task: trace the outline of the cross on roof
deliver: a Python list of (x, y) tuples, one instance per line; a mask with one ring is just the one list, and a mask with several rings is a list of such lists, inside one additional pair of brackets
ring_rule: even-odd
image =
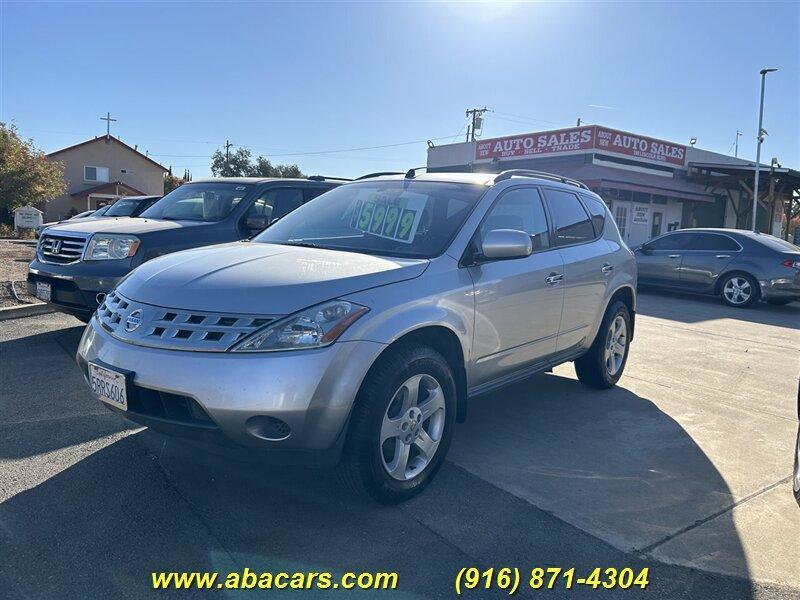
[(107, 137), (110, 137), (110, 124), (111, 122), (115, 122), (118, 120), (110, 117), (110, 112), (107, 112), (107, 116), (105, 117), (101, 117), (100, 120), (103, 120), (107, 122)]

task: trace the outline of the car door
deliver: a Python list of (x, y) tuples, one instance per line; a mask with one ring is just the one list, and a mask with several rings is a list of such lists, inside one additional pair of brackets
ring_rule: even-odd
[(468, 269), (474, 285), (475, 325), (473, 350), (475, 359), (474, 383), (479, 385), (541, 361), (555, 352), (564, 293), (562, 280), (563, 264), (559, 253), (552, 244), (549, 224), (539, 190), (535, 187), (515, 187), (504, 192), (488, 212), (476, 233), (475, 244), (478, 249), (484, 235), (494, 229), (521, 229), (532, 237), (533, 253), (528, 257), (505, 260), (479, 260)]
[(609, 246), (602, 236), (595, 232), (589, 213), (579, 199), (578, 194), (568, 190), (547, 187), (543, 191), (553, 223), (555, 244), (564, 264), (564, 303), (556, 350), (562, 352), (586, 344), (587, 337), (602, 307), (608, 281), (613, 269), (609, 259)]
[(742, 250), (741, 246), (733, 239), (727, 235), (710, 232), (692, 232), (691, 237), (691, 243), (689, 247), (683, 254), (680, 270), (680, 278), (681, 286), (702, 292), (709, 292), (713, 289), (719, 276), (727, 266)]
[(659, 238), (651, 240), (636, 250), (635, 254), (637, 262), (639, 283), (672, 287), (680, 287), (680, 270), (683, 253), (688, 250), (691, 242), (691, 234), (684, 232), (667, 233)]

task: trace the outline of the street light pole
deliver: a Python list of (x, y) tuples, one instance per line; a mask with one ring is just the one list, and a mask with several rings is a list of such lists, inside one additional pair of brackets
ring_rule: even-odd
[(760, 172), (760, 153), (764, 135), (763, 126), (764, 94), (765, 96), (765, 78), (767, 73), (777, 71), (777, 68), (765, 68), (760, 71), (761, 77), (760, 100), (759, 117), (757, 137), (757, 150), (754, 183), (753, 193), (752, 226), (752, 230), (757, 233), (757, 214)]

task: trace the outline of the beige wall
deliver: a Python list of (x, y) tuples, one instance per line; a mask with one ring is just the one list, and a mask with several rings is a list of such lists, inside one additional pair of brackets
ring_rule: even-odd
[(147, 159), (113, 139), (107, 140), (102, 136), (90, 143), (52, 155), (52, 159), (64, 163), (64, 176), (68, 184), (67, 193), (46, 203), (43, 209), (45, 213), (45, 222), (56, 220), (65, 217), (72, 207), (79, 212), (87, 210), (87, 198), (75, 199), (69, 195), (100, 185), (101, 182), (84, 181), (84, 166), (106, 167), (109, 171), (108, 178), (110, 182), (120, 181), (149, 195), (163, 195), (163, 171)]

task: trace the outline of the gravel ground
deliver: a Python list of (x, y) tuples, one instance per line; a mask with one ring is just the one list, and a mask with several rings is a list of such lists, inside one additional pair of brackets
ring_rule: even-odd
[(13, 281), (16, 294), (23, 303), (31, 303), (38, 302), (34, 297), (27, 295), (25, 282), (27, 275), (27, 269), (29, 262), (34, 258), (35, 244), (13, 240), (2, 239), (0, 243), (0, 308), (21, 305), (12, 292), (11, 285)]

